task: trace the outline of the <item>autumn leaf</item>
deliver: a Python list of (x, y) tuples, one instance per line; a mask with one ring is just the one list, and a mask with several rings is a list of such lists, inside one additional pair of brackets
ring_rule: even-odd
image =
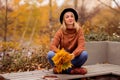
[(64, 49), (60, 49), (62, 50), (58, 51), (52, 59), (56, 67), (56, 71), (59, 73), (63, 71), (61, 70), (65, 70), (71, 67), (72, 67), (71, 61), (72, 55), (71, 57), (70, 53), (66, 52)]

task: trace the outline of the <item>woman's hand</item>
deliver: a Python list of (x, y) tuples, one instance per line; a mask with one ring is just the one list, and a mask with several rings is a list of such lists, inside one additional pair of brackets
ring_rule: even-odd
[(69, 55), (71, 55), (71, 59), (72, 61), (75, 57), (75, 56), (73, 53)]
[(58, 49), (55, 51), (56, 53), (60, 51), (60, 49)]

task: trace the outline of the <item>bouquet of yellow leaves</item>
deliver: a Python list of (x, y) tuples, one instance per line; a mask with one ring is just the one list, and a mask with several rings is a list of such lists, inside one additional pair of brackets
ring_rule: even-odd
[(56, 71), (59, 73), (63, 71), (61, 70), (65, 70), (71, 67), (72, 67), (71, 61), (72, 57), (70, 54), (70, 53), (67, 52), (63, 49), (62, 49), (58, 51), (52, 59), (56, 67)]

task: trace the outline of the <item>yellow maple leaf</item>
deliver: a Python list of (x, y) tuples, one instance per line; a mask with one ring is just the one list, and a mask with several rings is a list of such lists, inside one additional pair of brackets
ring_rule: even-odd
[(71, 57), (70, 53), (67, 52), (63, 49), (62, 49), (58, 51), (52, 59), (56, 67), (56, 71), (59, 73), (63, 71), (61, 70), (65, 70), (71, 67), (72, 67), (71, 61), (72, 55)]

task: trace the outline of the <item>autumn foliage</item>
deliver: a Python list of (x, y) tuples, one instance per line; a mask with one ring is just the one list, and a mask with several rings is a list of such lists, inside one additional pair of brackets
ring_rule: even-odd
[[(44, 0), (25, 0), (24, 4), (19, 4), (20, 1), (23, 1), (21, 0), (0, 0), (0, 51), (0, 73), (9, 72), (25, 71), (38, 70), (44, 67), (44, 68), (48, 67), (48, 65), (51, 67), (46, 57), (47, 53), (49, 49), (50, 42), (54, 36), (56, 32), (60, 27), (59, 16), (62, 10), (66, 7), (74, 7), (69, 4), (70, 3), (74, 1), (72, 0), (64, 0), (64, 1), (63, 5), (58, 7), (56, 3), (57, 0), (50, 0), (52, 3), (52, 5), (48, 4), (49, 5), (42, 5), (42, 2), (46, 1)], [(82, 6), (78, 6), (77, 10), (80, 17), (79, 17), (78, 21), (83, 29), (86, 41), (116, 41), (120, 42), (120, 7), (119, 9), (120, 4), (116, 7), (105, 6), (103, 7), (99, 5), (95, 8), (89, 12), (87, 4), (90, 4), (89, 0), (80, 0), (77, 2), (81, 1)], [(70, 60), (71, 56), (63, 49), (56, 53), (56, 54), (54, 58), (53, 59), (54, 62), (57, 67), (58, 72), (60, 72), (72, 66)], [(28, 55), (29, 51), (27, 49), (29, 49), (35, 47), (35, 49), (29, 57)], [(9, 2), (8, 3), (5, 7), (5, 1)], [(41, 4), (36, 6), (36, 2)], [(30, 5), (29, 2), (33, 2)], [(114, 1), (116, 0), (111, 0)]]
[(71, 53), (66, 52), (64, 49), (60, 49), (62, 50), (58, 51), (52, 59), (56, 67), (56, 69), (58, 73), (62, 72), (62, 70), (65, 70), (71, 67), (72, 67), (71, 61), (72, 57), (70, 54)]

